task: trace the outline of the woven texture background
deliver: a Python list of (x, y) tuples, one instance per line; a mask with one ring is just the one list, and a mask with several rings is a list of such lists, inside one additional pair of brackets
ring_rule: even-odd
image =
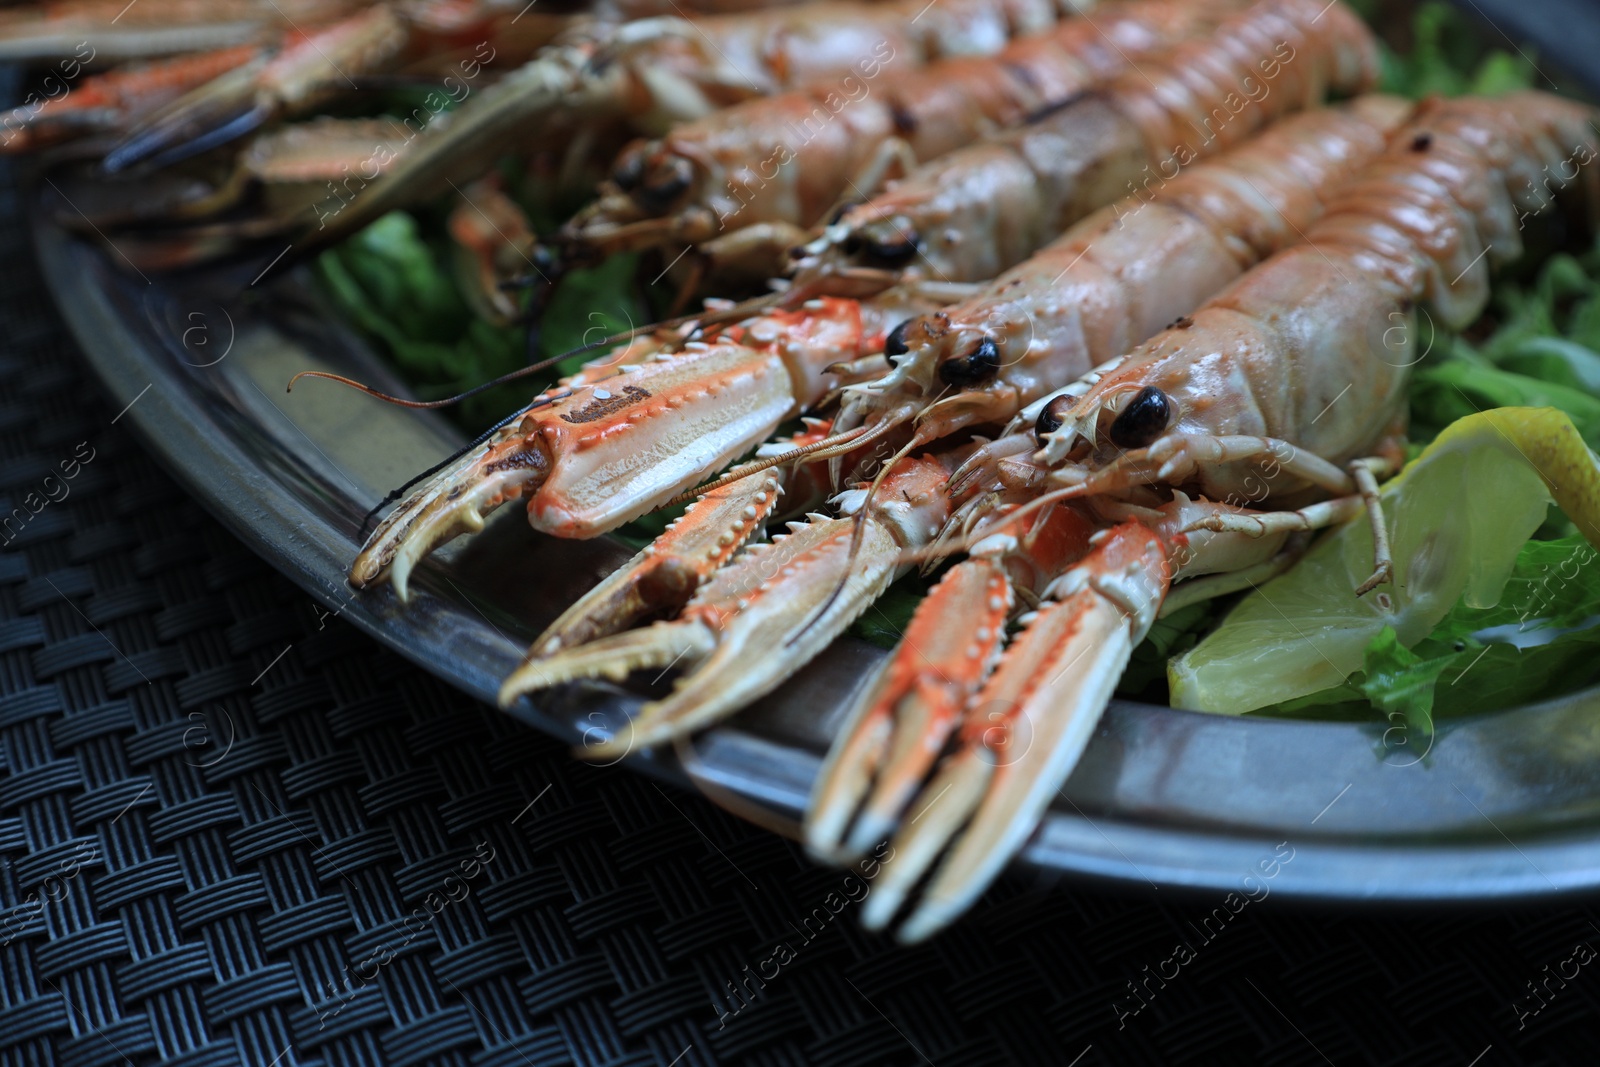
[[(449, 690), (332, 618), (240, 545), (160, 472), (93, 389), (33, 270), (11, 191), (0, 194), (0, 513), (22, 505), (63, 462), (94, 454), (0, 554), (0, 1064), (660, 1064), (1353, 1064), (1593, 1063), (1600, 968), (1571, 962), (1580, 943), (1600, 944), (1591, 911), (1573, 907), (1353, 917), (1255, 902), (1204, 945), (1191, 927), (1220, 901), (1116, 896), (1005, 879), (958, 929), (911, 951), (860, 932), (853, 905), (805, 924), (844, 883), (841, 873), (812, 867), (792, 844), (622, 768), (587, 768), (552, 741)], [(1140, 1011), (1128, 985), (1159, 969), (1184, 939), (1199, 951)], [(795, 954), (738, 1014), (727, 986), (760, 969), (782, 939)]]

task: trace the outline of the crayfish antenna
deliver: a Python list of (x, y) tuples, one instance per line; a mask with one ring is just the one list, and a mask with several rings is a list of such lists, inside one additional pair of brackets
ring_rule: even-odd
[(290, 380), (285, 392), (292, 392), (294, 384), (302, 378), (316, 378), (334, 381), (391, 404), (416, 409), (436, 409), (448, 407), (501, 385), (539, 373), (569, 357), (572, 353), (565, 353), (517, 369), (449, 397), (431, 401), (416, 401), (387, 394), (346, 376), (324, 371), (304, 371), (296, 373)]
[(330, 372), (312, 370), (299, 372), (292, 376), (286, 386), (286, 393), (292, 393), (295, 384), (302, 378), (315, 378), (333, 381), (351, 388), (388, 403), (403, 407), (424, 409), (442, 407), (455, 402), (456, 398), (437, 401), (416, 401), (390, 395), (349, 377)]

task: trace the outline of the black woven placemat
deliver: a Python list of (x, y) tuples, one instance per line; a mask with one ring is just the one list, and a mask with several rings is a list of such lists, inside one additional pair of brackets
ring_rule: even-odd
[(1587, 908), (1349, 916), (1281, 907), (1255, 882), (1230, 899), (1175, 899), (1169, 890), (1124, 898), (1007, 878), (954, 931), (910, 951), (859, 931), (859, 884), (807, 863), (794, 845), (623, 768), (589, 768), (547, 738), (453, 692), (326, 614), (209, 519), (144, 455), (118, 412), (99, 398), (32, 269), (13, 190), (0, 188), (0, 662), (0, 1064), (661, 1064), (1340, 1064), (1471, 1065), (1594, 1062), (1600, 965), (1587, 966), (1600, 935)]

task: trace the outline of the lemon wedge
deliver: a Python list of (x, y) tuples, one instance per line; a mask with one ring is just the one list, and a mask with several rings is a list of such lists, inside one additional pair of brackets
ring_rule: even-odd
[(1172, 703), (1176, 707), (1236, 715), (1338, 685), (1361, 667), (1367, 643), (1387, 625), (1407, 648), (1424, 638), (1460, 598), (1473, 608), (1495, 605), (1523, 545), (1544, 520), (1550, 501), (1558, 503), (1592, 545), (1600, 546), (1600, 462), (1565, 414), (1553, 408), (1505, 407), (1463, 417), (1448, 427), (1381, 491), (1395, 566), (1395, 582), (1359, 598), (1353, 591), (1373, 570), (1371, 526), (1364, 516), (1326, 535), (1297, 566), (1246, 595), (1213, 633), (1167, 665)]

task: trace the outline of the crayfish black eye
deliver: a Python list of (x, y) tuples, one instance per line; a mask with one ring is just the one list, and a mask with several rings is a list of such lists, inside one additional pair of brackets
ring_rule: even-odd
[(938, 369), (941, 380), (947, 385), (958, 388), (977, 384), (990, 378), (997, 374), (1001, 363), (997, 347), (991, 338), (985, 337), (968, 354), (942, 362)]
[(852, 231), (844, 238), (843, 247), (848, 255), (861, 257), (875, 266), (892, 269), (905, 266), (916, 256), (921, 247), (920, 237), (904, 218), (899, 216), (886, 220), (879, 220)]
[(1072, 405), (1072, 397), (1063, 395), (1054, 398), (1041, 410), (1035, 424), (1035, 439), (1042, 447), (1046, 437), (1060, 429), (1064, 422), (1066, 413)]
[(638, 187), (643, 178), (644, 164), (644, 152), (639, 150), (625, 152), (619, 160), (612, 173), (612, 181), (625, 192), (631, 192)]
[(908, 330), (915, 320), (909, 318), (896, 325), (886, 336), (884, 346), (884, 353), (887, 358), (902, 355), (909, 351), (906, 339)]
[(1166, 428), (1171, 416), (1171, 401), (1159, 388), (1148, 386), (1140, 390), (1113, 422), (1108, 433), (1113, 444), (1123, 448), (1143, 448), (1157, 440)]
[(896, 234), (892, 240), (866, 239), (863, 250), (869, 259), (885, 267), (894, 268), (905, 266), (917, 255), (920, 245), (915, 235)]
[(632, 192), (632, 196), (641, 207), (653, 212), (665, 212), (689, 188), (693, 177), (691, 164), (687, 160), (677, 157), (669, 157), (656, 167)]

